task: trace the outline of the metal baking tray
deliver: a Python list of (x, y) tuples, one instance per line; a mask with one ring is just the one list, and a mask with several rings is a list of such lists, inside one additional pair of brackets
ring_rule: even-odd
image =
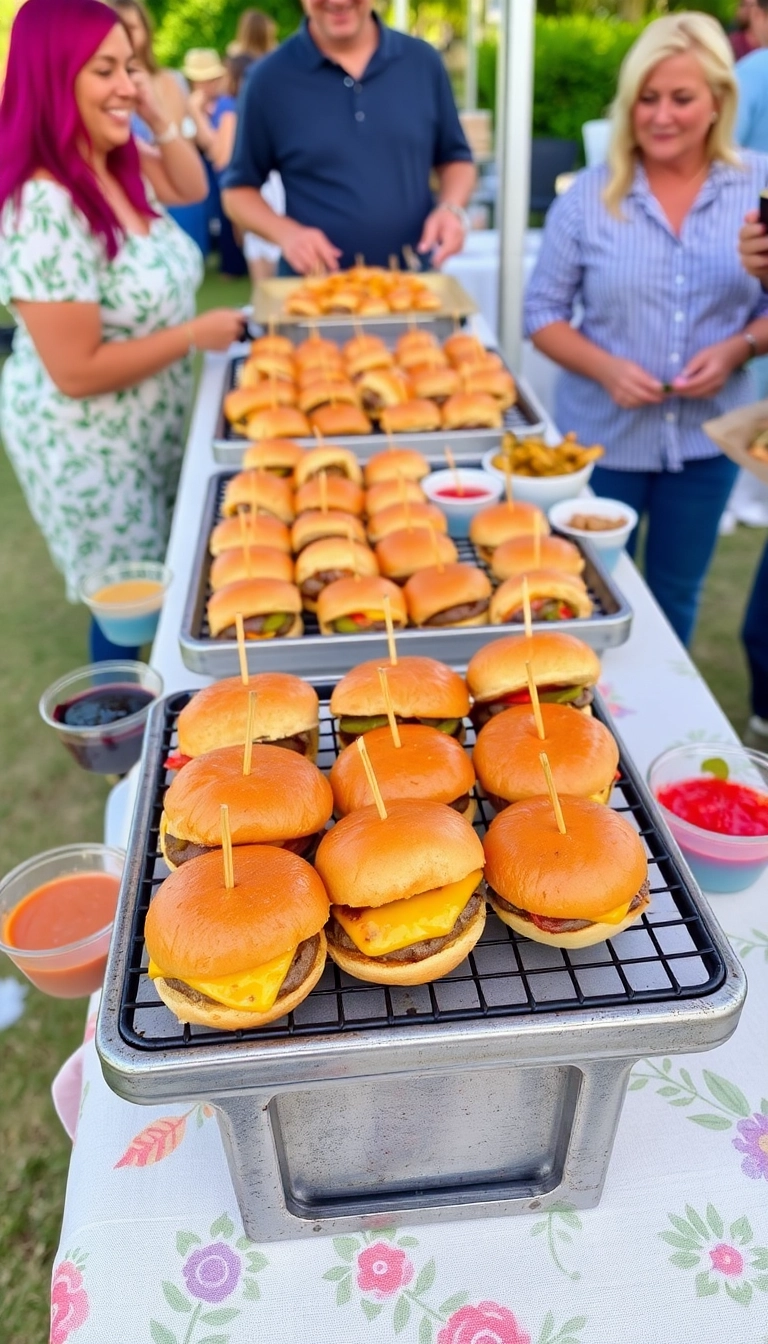
[[(505, 434), (510, 433), (519, 438), (543, 434), (545, 426), (538, 410), (516, 380), (517, 402), (504, 413), (502, 429), (479, 429), (397, 434), (387, 436), (377, 428), (369, 435), (339, 437), (339, 441), (354, 451), (362, 463), (366, 461), (390, 442), (401, 447), (418, 448), (433, 465), (445, 465), (445, 447), (450, 447), (457, 462), (467, 466), (470, 459), (478, 458), (486, 451), (500, 445)], [(246, 449), (252, 441), (235, 432), (224, 416), (223, 397), (238, 385), (240, 372), (246, 356), (236, 356), (229, 363), (212, 445), (214, 458), (221, 466), (240, 467)], [(318, 446), (314, 436), (294, 440), (302, 446), (309, 448)]]
[[(191, 671), (219, 678), (239, 673), (237, 642), (210, 638), (205, 608), (210, 594), (209, 576), (212, 559), (208, 550), (209, 536), (220, 515), (221, 500), (231, 473), (219, 473), (209, 478), (180, 633), (180, 650), (184, 663)], [(305, 678), (338, 677), (363, 660), (388, 657), (386, 636), (377, 633), (321, 636), (314, 614), (304, 612), (304, 634), (298, 637), (245, 642), (250, 671), (287, 670)], [(584, 578), (594, 605), (593, 616), (559, 622), (556, 629), (576, 635), (597, 650), (618, 646), (629, 638), (633, 612), (600, 560), (599, 553), (587, 542), (576, 541), (586, 560)], [(406, 629), (396, 632), (400, 654), (429, 654), (455, 667), (465, 667), (473, 653), (491, 638), (505, 634), (524, 634), (523, 627), (514, 623), (494, 626)], [(461, 560), (484, 568), (495, 585), (489, 568), (468, 539), (454, 539)], [(534, 629), (552, 629), (549, 623), (534, 622)]]
[(354, 325), (362, 326), (368, 333), (378, 328), (389, 334), (396, 330), (399, 335), (410, 325), (427, 323), (434, 328), (445, 329), (445, 336), (449, 335), (456, 322), (478, 312), (478, 306), (458, 280), (452, 275), (435, 271), (420, 271), (417, 278), (441, 300), (441, 307), (427, 313), (415, 310), (370, 318), (354, 315), (332, 315), (309, 318), (287, 314), (284, 310), (285, 301), (294, 291), (307, 283), (304, 277), (276, 277), (260, 281), (255, 288), (253, 298), (253, 320), (291, 335), (298, 329), (300, 339), (314, 327), (330, 335), (338, 336), (341, 329), (354, 333)]
[[(734, 1032), (746, 993), (745, 976), (620, 740), (620, 774), (610, 803), (636, 827), (648, 852), (651, 905), (635, 926), (602, 945), (571, 952), (521, 938), (490, 913), (484, 933), (468, 960), (442, 980), (409, 989), (377, 987), (349, 978), (329, 961), (320, 983), (291, 1016), (260, 1029), (227, 1033), (180, 1025), (156, 994), (147, 974), (143, 932), (146, 910), (166, 871), (158, 849), (158, 828), (168, 776), (162, 763), (176, 744), (175, 722), (189, 695), (179, 693), (153, 705), (148, 719), (138, 792), (95, 1040), (107, 1082), (121, 1097), (144, 1104), (205, 1098), (214, 1103), (246, 1232), (256, 1240), (541, 1210), (564, 1198), (583, 1208), (598, 1203), (631, 1067), (639, 1057), (713, 1048)], [(321, 683), (320, 767), (331, 765), (338, 746), (327, 702), (333, 686)], [(482, 833), (492, 813), (480, 796), (475, 826)], [(598, 696), (594, 713), (614, 730)]]

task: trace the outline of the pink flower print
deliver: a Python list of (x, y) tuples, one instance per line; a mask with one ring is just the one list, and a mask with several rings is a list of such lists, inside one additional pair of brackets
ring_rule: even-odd
[(73, 1262), (66, 1260), (58, 1265), (53, 1279), (51, 1295), (51, 1321), (50, 1344), (64, 1344), (71, 1332), (81, 1327), (88, 1317), (89, 1311), (88, 1297), (83, 1287), (82, 1273)]
[(520, 1330), (514, 1317), (509, 1310), (493, 1302), (487, 1301), (462, 1307), (450, 1317), (444, 1328), (438, 1333), (437, 1344), (531, 1344), (529, 1335)]
[(743, 1173), (753, 1179), (768, 1178), (768, 1115), (757, 1113), (749, 1118), (738, 1122), (736, 1127), (741, 1137), (732, 1141), (734, 1148), (745, 1155), (742, 1165)]
[(414, 1275), (414, 1267), (404, 1252), (398, 1248), (383, 1242), (378, 1242), (361, 1252), (357, 1258), (357, 1285), (363, 1293), (372, 1293), (375, 1298), (382, 1300), (395, 1294), (412, 1280)]
[(709, 1251), (712, 1269), (730, 1277), (741, 1275), (744, 1269), (744, 1263), (743, 1256), (735, 1247), (721, 1243)]
[(197, 1250), (190, 1255), (183, 1266), (183, 1273), (189, 1293), (194, 1297), (210, 1303), (219, 1303), (232, 1294), (237, 1286), (241, 1272), (241, 1260), (224, 1242), (218, 1242)]

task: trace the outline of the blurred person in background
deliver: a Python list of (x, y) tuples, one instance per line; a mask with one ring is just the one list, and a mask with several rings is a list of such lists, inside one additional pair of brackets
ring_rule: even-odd
[(218, 229), (221, 276), (236, 278), (247, 274), (247, 264), (228, 217), (221, 211), (220, 178), (231, 157), (237, 118), (237, 97), (231, 92), (230, 76), (214, 49), (191, 49), (185, 56), (182, 72), (192, 87), (187, 106), (196, 128), (196, 143), (205, 159), (209, 181), (209, 223)]
[[(752, 713), (745, 738), (746, 743), (768, 752), (768, 544), (766, 544), (758, 566), (743, 622), (742, 635), (750, 672)], [(768, 292), (768, 229), (759, 221), (758, 210), (748, 211), (740, 236), (740, 257), (745, 270), (760, 283), (764, 291)]]
[(240, 16), (234, 41), (227, 48), (227, 56), (247, 56), (252, 61), (259, 60), (277, 47), (277, 25), (271, 17), (256, 9), (245, 9)]
[[(275, 49), (277, 45), (277, 26), (272, 18), (257, 9), (246, 9), (240, 16), (235, 39), (227, 49), (228, 56), (245, 63), (240, 82), (251, 66)], [(254, 284), (275, 274), (280, 256), (280, 247), (252, 233), (244, 232), (243, 249), (251, 278)], [(285, 216), (285, 194), (279, 173), (271, 172), (260, 193), (274, 213), (281, 216)], [(230, 150), (228, 162), (234, 145), (234, 140)]]
[[(718, 525), (738, 469), (701, 430), (701, 422), (754, 400), (753, 382), (744, 365), (755, 355), (768, 352), (768, 297), (744, 271), (732, 243), (745, 214), (768, 185), (768, 158), (733, 147), (737, 92), (730, 47), (721, 26), (707, 14), (683, 13), (661, 17), (646, 28), (623, 60), (613, 110), (608, 163), (577, 174), (574, 185), (549, 210), (539, 258), (526, 295), (525, 326), (535, 345), (563, 367), (556, 394), (556, 422), (585, 442), (605, 445), (605, 455), (590, 480), (597, 494), (626, 502), (648, 521), (644, 569), (651, 590), (684, 645), (691, 641), (703, 581), (716, 544)], [(570, 325), (578, 297), (584, 313), (579, 330)]]
[(739, 0), (733, 23), (729, 28), (728, 35), (735, 61), (739, 61), (753, 50), (759, 44), (752, 31), (751, 22), (753, 10), (755, 6), (755, 0)]
[[(56, 567), (65, 575), (67, 599), (77, 602), (82, 579), (114, 562), (163, 559), (182, 454), (182, 433), (192, 393), (192, 349), (223, 350), (242, 332), (242, 316), (225, 309), (195, 317), (194, 295), (202, 274), (201, 254), (162, 207), (199, 199), (205, 192), (205, 173), (198, 154), (156, 104), (120, 17), (100, 0), (27, 0), (14, 19), (0, 109), (0, 302), (10, 307), (18, 324), (0, 385), (0, 428), (9, 458)], [(91, 632), (91, 660), (136, 656), (137, 651), (112, 646), (94, 623)], [(155, 146), (139, 145), (129, 125), (135, 112), (151, 127)]]

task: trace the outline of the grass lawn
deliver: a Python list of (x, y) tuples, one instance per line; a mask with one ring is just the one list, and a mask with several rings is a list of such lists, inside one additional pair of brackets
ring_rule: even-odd
[[(40, 693), (53, 679), (86, 661), (86, 612), (63, 601), (61, 580), (50, 565), (44, 545), (29, 516), (6, 458), (0, 453), (0, 719), (2, 773), (0, 791), (0, 852), (3, 872), (32, 854), (61, 843), (101, 839), (106, 783), (79, 770), (41, 723), (36, 709)], [(6, 1189), (0, 1193), (0, 1339), (3, 1344), (43, 1344), (48, 1337), (48, 1298), (50, 1270), (59, 1234), (70, 1145), (53, 1112), (49, 1088), (58, 1066), (82, 1039), (85, 1003), (50, 1000), (30, 989), (23, 1019), (0, 1036), (3, 1087), (0, 1091), (0, 1145)], [(741, 614), (765, 533), (740, 528), (732, 537), (722, 538), (708, 587), (694, 657), (736, 729), (742, 731), (747, 716), (746, 677), (738, 637)], [(201, 308), (245, 302), (248, 285), (209, 276), (200, 294)], [(0, 978), (14, 972), (0, 958)]]

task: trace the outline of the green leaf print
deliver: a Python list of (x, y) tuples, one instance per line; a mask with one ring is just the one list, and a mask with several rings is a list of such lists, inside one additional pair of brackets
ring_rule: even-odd
[(188, 1313), (192, 1311), (192, 1304), (180, 1291), (173, 1283), (163, 1280), (162, 1287), (163, 1294), (170, 1307), (177, 1312)]
[(154, 1344), (178, 1344), (177, 1336), (170, 1330), (155, 1320), (150, 1320), (150, 1331)]
[[(709, 1229), (704, 1221), (690, 1205), (686, 1205), (686, 1213), (688, 1221), (698, 1235), (705, 1241), (709, 1238), (710, 1234)], [(720, 1232), (716, 1231), (716, 1235), (722, 1235), (722, 1220), (719, 1220), (720, 1224)], [(708, 1209), (708, 1216), (712, 1206), (710, 1205)], [(715, 1210), (712, 1210), (713, 1215)]]
[(323, 1274), (323, 1279), (331, 1281), (339, 1281), (346, 1278), (350, 1273), (348, 1266), (335, 1266)]
[(235, 1229), (234, 1224), (225, 1212), (211, 1224), (210, 1231), (211, 1238), (216, 1238), (222, 1236), (227, 1239), (232, 1237)]
[(176, 1247), (179, 1255), (186, 1256), (192, 1246), (201, 1244), (201, 1238), (195, 1234), (190, 1232), (178, 1232), (176, 1238)]
[(728, 1283), (725, 1284), (726, 1293), (737, 1303), (744, 1306), (748, 1306), (752, 1300), (753, 1294), (753, 1290), (749, 1281), (739, 1285)]
[(738, 1087), (722, 1077), (706, 1069), (702, 1071), (704, 1080), (711, 1093), (720, 1104), (737, 1116), (748, 1118), (752, 1113), (751, 1108), (744, 1095)]
[(360, 1243), (357, 1238), (349, 1237), (337, 1237), (333, 1238), (334, 1249), (339, 1258), (348, 1263), (352, 1261), (355, 1255), (360, 1249)]
[(703, 1128), (713, 1131), (723, 1131), (732, 1128), (732, 1123), (723, 1117), (719, 1117), (714, 1115), (698, 1114), (687, 1118)]
[(456, 1293), (447, 1299), (439, 1306), (438, 1311), (439, 1315), (446, 1318), (465, 1305), (469, 1298), (469, 1293)]
[(352, 1283), (351, 1276), (347, 1276), (345, 1279), (338, 1283), (336, 1291), (336, 1305), (341, 1306), (345, 1305), (351, 1300), (352, 1292)]
[(240, 1315), (239, 1309), (235, 1308), (223, 1308), (201, 1314), (200, 1320), (211, 1325), (226, 1325)]
[(712, 1280), (708, 1271), (703, 1271), (696, 1275), (696, 1295), (700, 1297), (713, 1295), (717, 1293), (719, 1288), (718, 1283)]
[(409, 1301), (405, 1296), (401, 1296), (398, 1300), (394, 1311), (393, 1324), (395, 1333), (398, 1334), (402, 1332), (407, 1325), (410, 1318), (411, 1310), (411, 1306)]
[(243, 1284), (243, 1296), (246, 1301), (258, 1301), (260, 1298), (260, 1288), (257, 1280), (249, 1277), (244, 1277)]
[(378, 1317), (384, 1309), (383, 1304), (371, 1302), (365, 1299), (361, 1299), (361, 1308), (368, 1321), (372, 1321)]
[(689, 1269), (694, 1267), (699, 1264), (700, 1256), (698, 1253), (686, 1251), (678, 1251), (670, 1257), (670, 1263), (682, 1269)]
[(429, 1317), (423, 1316), (420, 1323), (419, 1330), (419, 1344), (432, 1344), (433, 1334), (433, 1328), (432, 1323)]
[(414, 1295), (418, 1297), (429, 1291), (433, 1284), (436, 1276), (436, 1265), (434, 1259), (430, 1259), (420, 1272), (415, 1283), (413, 1291)]

